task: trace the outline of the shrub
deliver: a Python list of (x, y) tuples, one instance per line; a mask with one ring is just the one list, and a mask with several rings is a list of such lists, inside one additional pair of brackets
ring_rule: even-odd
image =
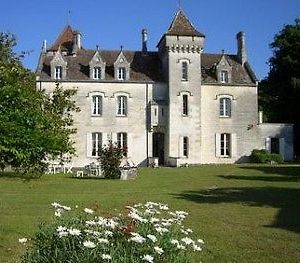
[(281, 155), (279, 154), (270, 154), (270, 162), (281, 163), (283, 163), (283, 159)]
[(125, 154), (125, 149), (120, 148), (115, 144), (114, 144), (110, 141), (108, 145), (100, 150), (99, 153), (99, 159), (103, 173), (105, 178), (112, 179), (116, 179), (120, 178), (120, 171), (119, 167), (121, 162), (121, 160)]
[(263, 149), (257, 150), (259, 149), (254, 149), (251, 154), (250, 158), (251, 162), (256, 163), (269, 163), (273, 162), (278, 163), (282, 163), (283, 161), (282, 156), (279, 154), (272, 154), (267, 151), (268, 150)]
[[(58, 218), (54, 223), (46, 225), (41, 225), (38, 232), (32, 240), (31, 248), (27, 252), (22, 258), (22, 262), (30, 263), (65, 262), (119, 262), (123, 263), (146, 262), (162, 262), (183, 263), (193, 262), (193, 254), (202, 250), (201, 246), (205, 243), (200, 239), (194, 241), (189, 236), (192, 230), (183, 226), (182, 222), (189, 213), (182, 211), (170, 211), (167, 205), (159, 203), (148, 202), (145, 204), (140, 204), (126, 207), (127, 211), (125, 214), (120, 214), (116, 217), (106, 218), (94, 215), (94, 211), (88, 208), (84, 209), (85, 215), (72, 215), (74, 210), (64, 215), (64, 212), (72, 210), (70, 207), (63, 206), (57, 203), (52, 204), (56, 209), (55, 214)], [(23, 238), (18, 241), (24, 243), (25, 238)]]

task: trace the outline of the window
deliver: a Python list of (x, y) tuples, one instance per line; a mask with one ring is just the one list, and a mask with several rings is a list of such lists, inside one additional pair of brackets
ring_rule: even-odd
[(226, 133), (222, 133), (221, 135), (220, 133), (220, 153), (221, 157), (230, 157), (231, 153), (231, 146), (230, 148), (231, 143), (230, 134)]
[(99, 151), (102, 147), (102, 133), (96, 132), (94, 133), (92, 133), (92, 156), (94, 157), (98, 157), (99, 155)]
[(279, 138), (271, 138), (271, 145), (270, 145), (271, 147), (270, 152), (275, 154), (279, 154), (280, 152), (280, 142)]
[(183, 155), (184, 157), (188, 157), (189, 145), (189, 141), (188, 137), (183, 137)]
[(222, 70), (220, 73), (220, 79), (221, 83), (228, 83), (229, 82), (228, 79), (228, 71)]
[(55, 79), (62, 79), (62, 67), (60, 66), (56, 66), (55, 69)]
[(118, 96), (117, 99), (117, 116), (127, 116), (127, 97), (125, 96)]
[(231, 99), (229, 98), (220, 98), (219, 102), (220, 110), (220, 117), (231, 117)]
[(118, 80), (125, 80), (126, 78), (126, 69), (123, 67), (119, 68), (118, 69)]
[(127, 156), (127, 133), (126, 133), (120, 132), (122, 133), (117, 133), (117, 144), (118, 148), (120, 148), (124, 150), (124, 156)]
[(102, 96), (96, 95), (98, 96), (92, 96), (92, 115), (102, 115)]
[(189, 115), (188, 114), (188, 94), (187, 96), (186, 94), (182, 96), (182, 101), (183, 105), (182, 114), (185, 116)]
[(93, 79), (101, 79), (101, 68), (99, 67), (95, 67), (93, 70)]
[(181, 65), (182, 65), (182, 79), (183, 81), (187, 81), (188, 79), (188, 64), (185, 60)]

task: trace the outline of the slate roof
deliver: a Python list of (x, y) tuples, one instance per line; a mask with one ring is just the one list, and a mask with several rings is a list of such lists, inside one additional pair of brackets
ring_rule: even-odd
[(205, 37), (204, 34), (201, 33), (195, 29), (195, 28), (181, 9), (176, 14), (167, 32), (166, 31), (166, 35), (186, 36), (192, 36)]
[(61, 51), (65, 51), (69, 52), (72, 50), (73, 42), (73, 35), (74, 31), (72, 30), (71, 26), (67, 25), (61, 33), (55, 42), (48, 50), (51, 51), (57, 51), (60, 46), (61, 50)]
[[(232, 84), (255, 84), (257, 79), (250, 66), (249, 63), (245, 63), (244, 68), (241, 64), (237, 55), (225, 55), (228, 62), (232, 68)], [(202, 56), (201, 63), (202, 79), (203, 83), (216, 84), (218, 83), (217, 79), (216, 70), (216, 66), (222, 58), (223, 54), (209, 54), (203, 53)]]
[[(141, 82), (150, 81), (161, 81), (160, 66), (160, 62), (157, 52), (147, 52), (147, 56), (143, 52), (127, 51), (122, 51), (130, 65), (130, 81), (137, 81)], [(77, 56), (63, 56), (67, 64), (67, 71), (66, 80), (79, 81), (90, 80), (89, 73), (89, 63), (92, 59), (96, 51), (97, 50), (86, 50), (82, 49), (77, 52)], [(99, 50), (99, 53), (102, 59), (106, 64), (105, 75), (105, 79), (102, 81), (111, 81), (115, 80), (114, 75), (114, 63), (119, 55), (120, 51), (106, 50)], [(40, 79), (45, 80), (50, 79), (50, 62), (54, 56), (44, 55), (41, 62), (42, 63), (40, 73), (38, 69), (38, 75), (40, 75)]]
[[(143, 82), (152, 81), (156, 82), (163, 81), (163, 75), (161, 71), (161, 63), (159, 57), (158, 52), (147, 52), (147, 55), (139, 51), (122, 51), (130, 64), (130, 77), (129, 81), (136, 82)], [(94, 50), (83, 50), (79, 50), (76, 57), (70, 56), (63, 56), (67, 64), (67, 73), (66, 80), (75, 81), (85, 81), (90, 80), (89, 73), (89, 63), (93, 57), (96, 51)], [(249, 64), (245, 62), (245, 66), (242, 66), (238, 59), (237, 55), (226, 55), (226, 58), (232, 67), (232, 84), (245, 84), (253, 85), (257, 80)], [(205, 84), (217, 84), (216, 67), (222, 56), (222, 54), (205, 54), (204, 52), (201, 56), (202, 70), (202, 82)], [(114, 63), (119, 55), (120, 51), (108, 50), (100, 50), (99, 52), (101, 57), (106, 64), (105, 77), (104, 81), (114, 81)], [(41, 80), (51, 80), (50, 75), (50, 62), (53, 58), (53, 55), (43, 55), (40, 68), (37, 72)]]

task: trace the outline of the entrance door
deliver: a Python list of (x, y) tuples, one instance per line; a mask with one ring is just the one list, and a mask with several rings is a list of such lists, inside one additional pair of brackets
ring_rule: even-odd
[(159, 158), (158, 159), (159, 166), (164, 164), (164, 134), (162, 133), (153, 133), (153, 157)]

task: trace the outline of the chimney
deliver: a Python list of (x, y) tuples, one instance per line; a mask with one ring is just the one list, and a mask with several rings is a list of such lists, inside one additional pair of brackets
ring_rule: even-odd
[(74, 31), (73, 34), (73, 44), (72, 53), (74, 54), (78, 53), (76, 52), (81, 49), (81, 33), (78, 31)]
[(47, 51), (47, 42), (45, 39), (43, 42), (42, 49), (42, 53), (46, 53)]
[(237, 37), (237, 45), (238, 49), (237, 51), (237, 55), (242, 65), (247, 61), (247, 57), (245, 41), (245, 33), (241, 31), (241, 32), (238, 33), (236, 37)]
[(146, 29), (142, 29), (142, 51), (143, 53), (147, 53), (147, 46), (148, 34)]

